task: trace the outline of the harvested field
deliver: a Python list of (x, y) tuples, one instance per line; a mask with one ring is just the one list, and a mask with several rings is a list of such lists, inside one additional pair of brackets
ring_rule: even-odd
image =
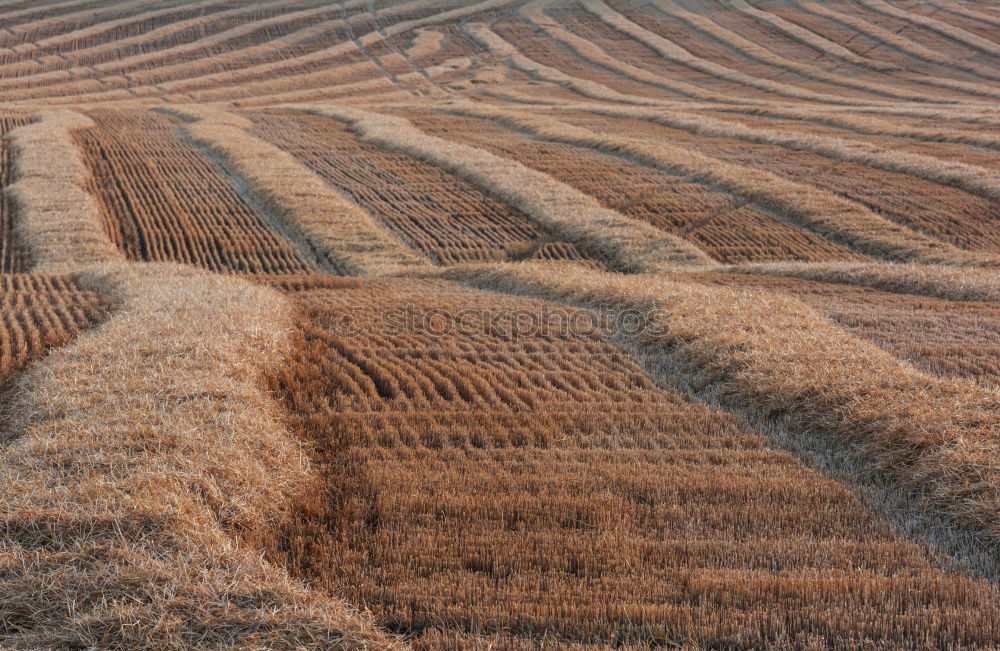
[(482, 148), (548, 174), (600, 200), (606, 206), (688, 240), (719, 261), (728, 262), (793, 260), (816, 261), (864, 259), (845, 248), (771, 217), (742, 198), (718, 191), (691, 178), (675, 175), (633, 164), (580, 147), (529, 139), (486, 120), (446, 114), (415, 114), (408, 112), (405, 116), (426, 132)]
[(244, 200), (230, 182), (204, 155), (178, 138), (179, 121), (165, 115), (149, 112), (133, 113), (97, 111), (92, 114), (97, 127), (79, 132), (78, 137), (92, 174), (90, 189), (100, 201), (105, 228), (110, 239), (132, 260), (182, 262), (196, 265), (215, 271), (241, 273), (301, 273), (311, 270), (291, 244), (283, 238)]
[(343, 649), (996, 649), (1000, 639), (1000, 9), (976, 0), (0, 0), (0, 648)]
[(257, 112), (248, 115), (254, 122), (254, 132), (292, 154), (371, 214), (377, 216), (383, 225), (412, 247), (440, 264), (527, 259), (586, 259), (572, 244), (558, 241), (517, 210), (489, 196), (471, 184), (439, 168), (403, 154), (396, 154), (359, 141), (344, 123), (322, 117), (285, 112)]
[[(5, 387), (28, 362), (43, 355), (50, 348), (64, 345), (79, 332), (100, 322), (112, 307), (112, 301), (102, 294), (81, 286), (75, 278), (36, 274), (5, 274), (0, 274), (0, 387)], [(0, 435), (0, 443), (5, 443), (5, 437)]]
[(874, 343), (900, 358), (936, 375), (972, 378), (994, 388), (1000, 387), (1000, 306), (992, 302), (960, 302), (931, 297), (889, 293), (875, 289), (799, 279), (760, 275), (686, 274), (677, 276), (679, 280), (699, 282), (760, 292), (765, 295), (775, 293), (794, 297), (824, 314), (856, 336)]
[[(987, 591), (936, 567), (923, 550), (896, 538), (843, 489), (776, 450), (742, 420), (709, 409), (657, 385), (637, 360), (593, 336), (556, 333), (569, 322), (601, 316), (463, 289), (438, 281), (342, 281), (290, 286), (302, 313), (294, 356), (273, 384), (287, 405), (293, 427), (316, 444), (318, 457), (331, 476), (329, 512), (305, 513), (308, 536), (288, 542), (291, 563), (312, 580), (347, 591), (347, 599), (368, 605), (380, 625), (431, 646), (452, 635), (497, 636), (501, 645), (531, 640), (541, 632), (564, 642), (646, 644), (653, 640), (758, 646), (788, 640), (837, 620), (818, 641), (864, 640), (916, 616), (918, 631), (953, 626), (991, 638), (993, 625), (957, 604), (992, 598)], [(511, 322), (455, 321), (447, 315), (489, 312), (534, 314), (554, 330), (510, 337)], [(927, 602), (959, 619), (934, 624), (922, 618)], [(441, 315), (436, 327), (456, 334), (431, 335), (429, 315)], [(770, 619), (774, 602), (782, 602), (783, 624)], [(343, 330), (343, 313), (355, 314), (350, 332)], [(539, 589), (556, 598), (539, 603)], [(395, 306), (402, 314), (385, 320)], [(780, 521), (763, 513), (781, 511)]]
[(954, 188), (932, 183), (903, 173), (886, 171), (804, 151), (791, 150), (775, 145), (752, 143), (735, 138), (709, 137), (640, 119), (601, 116), (595, 117), (568, 111), (554, 114), (572, 124), (604, 132), (662, 140), (673, 144), (682, 143), (694, 150), (729, 161), (753, 167), (762, 167), (792, 181), (807, 179), (811, 185), (834, 192), (871, 209), (895, 222), (925, 233), (940, 240), (971, 251), (994, 252), (1000, 245), (1000, 203)]
[(3, 116), (0, 120), (0, 273), (13, 273), (26, 271), (26, 263), (24, 259), (24, 250), (17, 245), (14, 231), (15, 209), (8, 194), (5, 189), (13, 181), (13, 158), (11, 149), (5, 137), (8, 132), (29, 122), (25, 117)]

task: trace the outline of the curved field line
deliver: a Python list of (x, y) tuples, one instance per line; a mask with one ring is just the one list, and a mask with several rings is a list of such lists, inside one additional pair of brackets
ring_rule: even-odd
[(1000, 275), (991, 270), (981, 270), (969, 267), (954, 267), (935, 265), (839, 262), (815, 262), (809, 263), (782, 262), (733, 265), (719, 268), (719, 272), (793, 277), (808, 280), (875, 288), (887, 292), (935, 297), (952, 301), (985, 302), (1000, 302)]
[(924, 0), (929, 4), (937, 8), (946, 12), (992, 25), (1000, 27), (1000, 16), (995, 16), (976, 11), (960, 3), (954, 2), (942, 2), (939, 0)]
[(428, 135), (415, 128), (405, 119), (344, 107), (303, 105), (287, 107), (330, 117), (351, 124), (351, 128), (363, 141), (425, 160), (469, 181), (520, 210), (544, 228), (588, 251), (599, 251), (625, 270), (666, 269), (689, 265), (712, 264), (712, 260), (692, 244), (643, 222), (626, 217), (615, 211), (604, 208), (594, 199), (542, 173), (483, 150)]
[[(629, 115), (704, 136), (736, 139), (755, 143), (773, 145), (793, 150), (810, 152), (830, 159), (856, 163), (891, 172), (899, 172), (935, 183), (951, 186), (993, 201), (1000, 201), (1000, 172), (976, 166), (920, 154), (888, 150), (861, 142), (841, 140), (836, 138), (786, 130), (759, 128), (732, 122), (678, 112), (652, 111), (636, 108), (627, 111)], [(621, 114), (623, 110), (610, 108), (593, 108), (594, 112), (605, 114), (615, 111)]]
[(910, 126), (901, 126), (889, 121), (874, 118), (853, 116), (848, 113), (821, 113), (781, 107), (745, 106), (734, 107), (714, 106), (710, 110), (722, 112), (809, 121), (864, 134), (893, 136), (907, 138), (923, 142), (930, 142), (962, 144), (1000, 151), (1000, 135), (955, 129), (944, 129)]
[(765, 23), (788, 36), (831, 58), (845, 61), (852, 64), (882, 72), (890, 72), (899, 69), (895, 66), (860, 56), (841, 45), (830, 40), (812, 31), (769, 12), (761, 10), (749, 4), (744, 0), (727, 0), (726, 7), (734, 9), (754, 19), (758, 22)]
[(216, 153), (242, 178), (246, 180), (252, 190), (283, 222), (284, 230), (291, 230), (295, 240), (308, 246), (316, 255), (341, 271), (356, 275), (383, 275), (426, 266), (431, 263), (408, 248), (379, 226), (374, 218), (332, 188), (320, 177), (287, 153), (247, 132), (253, 126), (247, 119), (223, 111), (201, 107), (180, 107), (171, 111), (198, 120), (184, 128), (193, 140)]
[(15, 226), (18, 239), (27, 249), (27, 254), (33, 273), (61, 273), (84, 264), (105, 263), (123, 261), (124, 257), (104, 231), (100, 209), (95, 199), (81, 187), (90, 173), (72, 138), (72, 131), (93, 126), (93, 121), (79, 113), (64, 110), (41, 113), (35, 123), (11, 131), (8, 136), (15, 152), (15, 182), (6, 189), (17, 207)]
[[(272, 25), (278, 25), (300, 19), (304, 19), (330, 12), (331, 8), (326, 5), (285, 14), (264, 20), (255, 21), (226, 30), (198, 40), (153, 52), (137, 55), (116, 61), (94, 65), (95, 69), (103, 72), (113, 71), (132, 66), (138, 63), (147, 63), (197, 50), (249, 34)], [(363, 5), (367, 0), (349, 0), (344, 4), (345, 9)], [(307, 31), (311, 34), (324, 25), (319, 25), (297, 31), (296, 33)], [(143, 72), (128, 73), (130, 77), (142, 78)], [(155, 68), (146, 74), (159, 74), (160, 68)], [(272, 49), (275, 43), (264, 43)], [(163, 67), (169, 69), (171, 65)]]
[(985, 79), (1000, 80), (1000, 72), (974, 62), (956, 59), (929, 48), (913, 40), (857, 16), (840, 12), (815, 0), (791, 0), (795, 5), (807, 12), (828, 18), (909, 56), (932, 63), (948, 66), (970, 73)]
[[(362, 100), (356, 93), (363, 91), (380, 90), (379, 94), (394, 93), (401, 93), (400, 97), (413, 100), (413, 93), (402, 89), (385, 77), (371, 80), (328, 86), (241, 98), (237, 100), (240, 106), (260, 106), (284, 103), (328, 100), (331, 94), (351, 93), (351, 95), (337, 101), (349, 101), (354, 103)], [(452, 73), (472, 69), (472, 61), (467, 56), (443, 61), (439, 64), (425, 68), (420, 72), (411, 72), (397, 75), (397, 82), (420, 84), (428, 79), (436, 80)], [(198, 100), (211, 98), (211, 94), (195, 92), (191, 94)], [(230, 97), (224, 89), (215, 92), (222, 96), (215, 99), (222, 101)]]
[[(161, 53), (195, 44), (199, 47), (206, 47), (216, 40), (219, 34), (215, 34), (188, 43), (137, 55), (108, 64), (100, 64), (96, 66), (76, 66), (67, 70), (45, 71), (0, 81), (0, 88), (21, 87), (31, 83), (51, 79), (57, 80), (63, 78), (74, 79), (76, 73), (81, 72), (91, 76), (100, 74), (102, 65), (111, 65), (128, 60), (139, 62), (146, 60), (153, 61), (161, 57)], [(169, 24), (138, 36), (102, 44), (62, 55), (69, 61), (79, 60), (91, 55), (109, 51), (169, 35), (205, 22), (244, 14), (249, 10), (245, 7)], [(272, 2), (256, 5), (252, 9), (256, 10), (284, 6), (292, 0), (276, 0)], [(21, 64), (11, 64), (0, 69), (0, 73), (4, 70)], [(156, 69), (165, 70), (167, 65)], [(41, 87), (33, 90), (45, 91)], [(247, 25), (240, 28), (246, 29)]]
[[(770, 213), (861, 253), (891, 260), (946, 264), (998, 265), (1000, 261), (965, 251), (884, 219), (861, 205), (815, 187), (790, 181), (765, 170), (727, 163), (723, 160), (662, 142), (653, 143), (643, 139), (600, 134), (534, 113), (526, 115), (524, 110), (508, 110), (465, 104), (445, 109), (463, 115), (491, 119), (524, 131), (538, 137), (624, 156), (642, 164), (657, 167), (673, 173), (685, 175), (724, 191), (744, 197)], [(642, 109), (626, 109), (589, 107), (592, 112), (614, 116), (638, 117), (646, 112)]]
[(720, 79), (774, 93), (778, 95), (822, 103), (850, 105), (857, 104), (857, 100), (808, 90), (791, 85), (760, 78), (746, 74), (697, 56), (675, 43), (636, 24), (609, 7), (601, 0), (581, 0), (582, 5), (606, 24), (646, 45), (668, 60), (691, 68)]
[(521, 7), (520, 13), (549, 36), (569, 49), (582, 59), (624, 76), (629, 79), (654, 86), (700, 100), (731, 103), (767, 104), (766, 100), (750, 99), (737, 99), (729, 95), (715, 92), (690, 83), (670, 78), (630, 64), (611, 56), (600, 46), (565, 29), (545, 13), (545, 9), (553, 4), (556, 0), (536, 0)]
[(979, 51), (995, 56), (1000, 56), (1000, 43), (994, 42), (950, 24), (944, 22), (931, 17), (902, 10), (882, 0), (856, 0), (862, 5), (877, 12), (920, 25)]
[(291, 344), (293, 306), (279, 292), (241, 280), (174, 265), (130, 264), (80, 268), (81, 284), (115, 298), (119, 306), (106, 321), (40, 360), (17, 381), (7, 410), (13, 442), (0, 452), (0, 545), (5, 561), (0, 593), (18, 597), (0, 604), (2, 620), (18, 624), (0, 629), (0, 642), (23, 648), (136, 648), (154, 639), (163, 647), (392, 648), (397, 645), (341, 601), (310, 589), (264, 557), (292, 518), (296, 502), (319, 482), (302, 443), (278, 421), (279, 408), (262, 388), (264, 374), (281, 363)]
[[(276, 62), (253, 65), (230, 71), (207, 73), (150, 86), (135, 87), (125, 91), (118, 90), (78, 95), (68, 100), (74, 102), (90, 102), (113, 101), (158, 94), (167, 91), (183, 91), (199, 85), (229, 85), (264, 74), (268, 74), (330, 59), (355, 50), (358, 46), (352, 42), (345, 42), (304, 55), (287, 58)], [(360, 37), (363, 44), (370, 45), (385, 38), (417, 28), (471, 15), (479, 12), (504, 7), (514, 0), (485, 0), (476, 4), (450, 10), (420, 19), (398, 23), (386, 28), (386, 37), (377, 32)], [(256, 46), (239, 51), (241, 55), (233, 54), (231, 58), (235, 60), (242, 58), (249, 49), (269, 50), (280, 40), (286, 46), (303, 38), (300, 32), (271, 41), (270, 45)], [(423, 1), (388, 7), (384, 11), (392, 13), (402, 11)], [(177, 69), (204, 66), (203, 60), (176, 65)], [(302, 31), (319, 30), (324, 26), (312, 26)], [(51, 101), (60, 102), (65, 100), (54, 97)], [(223, 57), (214, 57), (214, 62)], [(160, 73), (167, 68), (159, 68)]]
[(1000, 412), (1000, 396), (971, 382), (931, 377), (873, 345), (852, 336), (798, 300), (685, 283), (654, 276), (626, 276), (576, 268), (555, 274), (547, 265), (480, 265), (444, 270), (440, 275), (480, 288), (614, 311), (638, 310), (656, 325), (656, 335), (644, 332), (625, 341), (650, 355), (674, 358), (667, 366), (686, 375), (686, 383), (700, 394), (767, 419), (774, 418), (798, 435), (818, 434), (838, 450), (851, 450), (858, 472), (880, 482), (889, 481), (955, 525), (996, 543), (1000, 541), (1000, 450), (995, 433)]
[(124, 9), (130, 9), (155, 4), (158, 0), (137, 0), (132, 2), (118, 4), (96, 10), (92, 9), (85, 9), (74, 13), (51, 17), (7, 27), (7, 30), (16, 35), (32, 31), (44, 26), (54, 24), (63, 24), (69, 21), (89, 18), (95, 15), (114, 14), (119, 13)]
[[(656, 0), (652, 3), (662, 11), (686, 23), (747, 56), (774, 67), (791, 71), (808, 78), (830, 84), (863, 91), (892, 98), (924, 102), (947, 102), (952, 100), (947, 98), (931, 96), (894, 89), (886, 84), (869, 82), (839, 74), (833, 74), (811, 65), (797, 62), (777, 55), (765, 48), (723, 27), (706, 17), (683, 9), (672, 0)], [(886, 66), (893, 71), (899, 68)]]
[[(69, 9), (84, 5), (92, 4), (94, 0), (69, 0), (71, 1), (53, 4), (43, 8), (36, 6), (7, 13), (0, 13), (0, 17), (4, 22), (4, 29), (8, 31), (18, 24), (7, 26), (7, 21), (13, 20), (20, 16), (35, 14), (41, 11), (46, 10), (50, 11), (58, 9)], [(128, 4), (126, 0), (122, 0), (122, 2), (111, 6), (118, 7)], [(62, 14), (53, 18), (61, 18), (70, 14)]]

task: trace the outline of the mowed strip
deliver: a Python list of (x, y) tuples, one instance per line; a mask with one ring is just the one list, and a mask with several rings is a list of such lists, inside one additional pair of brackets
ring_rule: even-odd
[(303, 273), (314, 269), (291, 244), (272, 228), (237, 191), (229, 180), (192, 146), (180, 140), (177, 132), (182, 124), (176, 119), (160, 113), (141, 111), (93, 111), (96, 127), (79, 131), (76, 136), (92, 176), (87, 186), (100, 203), (100, 212), (107, 235), (130, 260), (179, 262), (193, 264), (215, 271), (239, 273)]
[(692, 243), (716, 260), (728, 263), (788, 260), (819, 261), (867, 259), (863, 255), (772, 216), (746, 198), (716, 189), (690, 174), (676, 173), (635, 163), (609, 151), (605, 152), (578, 145), (531, 137), (530, 133), (507, 128), (489, 119), (486, 113), (462, 114), (402, 108), (398, 113), (429, 134), (477, 147), (543, 172), (601, 201), (602, 205), (632, 218), (642, 220)]
[[(790, 277), (776, 277), (762, 273), (748, 274), (707, 273), (703, 274), (678, 274), (673, 277), (682, 282), (698, 282), (769, 294), (787, 295), (803, 302), (842, 326), (853, 335), (870, 342), (933, 375), (971, 378), (992, 389), (1000, 386), (1000, 303), (992, 301), (965, 302), (934, 297), (894, 293), (872, 288)], [(914, 268), (909, 271), (917, 276), (921, 270)]]
[(413, 248), (439, 264), (481, 261), (494, 261), (564, 257), (576, 260), (588, 259), (571, 242), (562, 241), (515, 208), (496, 199), (459, 176), (414, 157), (362, 142), (343, 121), (288, 110), (247, 113), (253, 124), (253, 131), (292, 155), (379, 220), (380, 224)]
[[(715, 646), (767, 646), (808, 635), (818, 644), (851, 646), (884, 643), (908, 646), (930, 637), (973, 645), (993, 639), (999, 626), (993, 587), (940, 567), (926, 549), (895, 536), (843, 486), (817, 474), (734, 416), (716, 411), (661, 386), (637, 359), (605, 341), (601, 325), (614, 328), (598, 313), (468, 289), (438, 280), (289, 279), (272, 280), (298, 305), (295, 348), (287, 364), (275, 369), (271, 386), (287, 407), (287, 424), (315, 447), (315, 463), (327, 473), (327, 496), (311, 499), (287, 548), (292, 565), (313, 584), (328, 587), (369, 608), (379, 625), (410, 635), (418, 648), (448, 640), (510, 647), (557, 639), (563, 644), (603, 644), (610, 638), (625, 646), (664, 643)], [(456, 269), (452, 275), (486, 286), (487, 278)], [(565, 274), (547, 264), (553, 282)]]
[(6, 188), (13, 182), (14, 165), (13, 161), (14, 153), (6, 135), (12, 130), (30, 123), (30, 117), (22, 114), (0, 115), (0, 273), (10, 273), (26, 271), (27, 264), (23, 248), (18, 246), (15, 240), (14, 207)]

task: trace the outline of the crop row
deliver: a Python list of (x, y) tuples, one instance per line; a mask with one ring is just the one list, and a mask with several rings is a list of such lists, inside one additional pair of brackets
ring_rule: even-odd
[(381, 626), (413, 637), (417, 646), (445, 639), (493, 641), (503, 647), (550, 639), (564, 643), (633, 645), (663, 643), (727, 646), (765, 646), (793, 641), (818, 645), (921, 645), (940, 638), (971, 645), (991, 638), (999, 624), (989, 587), (934, 564), (926, 549), (897, 537), (846, 489), (775, 449), (744, 421), (696, 403), (655, 382), (640, 362), (581, 325), (607, 323), (595, 313), (466, 289), (438, 280), (289, 279), (276, 281), (299, 306), (294, 353), (270, 380), (285, 405), (289, 426), (316, 447), (315, 463), (327, 474), (326, 496), (304, 504), (282, 547), (287, 561), (300, 575), (370, 609)]
[(301, 273), (312, 269), (290, 243), (277, 233), (203, 154), (177, 137), (178, 121), (160, 113), (138, 111), (93, 111), (96, 127), (78, 132), (77, 137), (92, 175), (88, 187), (100, 203), (105, 229), (110, 239), (132, 260), (183, 262), (198, 265), (214, 271), (241, 273)]
[(417, 126), (429, 133), (479, 147), (539, 170), (600, 200), (602, 204), (630, 217), (645, 221), (667, 232), (680, 235), (699, 246), (715, 259), (727, 262), (786, 260), (819, 261), (857, 259), (856, 255), (845, 248), (778, 220), (732, 196), (689, 178), (635, 164), (581, 147), (527, 138), (486, 120), (424, 112), (408, 111), (407, 115)]
[(554, 239), (519, 211), (493, 198), (466, 181), (439, 168), (407, 155), (394, 153), (360, 142), (344, 123), (320, 117), (294, 113), (261, 111), (251, 114), (257, 135), (289, 152), (338, 190), (354, 201), (407, 244), (441, 264), (475, 261), (520, 259), (530, 257), (585, 258), (572, 245), (542, 246)]

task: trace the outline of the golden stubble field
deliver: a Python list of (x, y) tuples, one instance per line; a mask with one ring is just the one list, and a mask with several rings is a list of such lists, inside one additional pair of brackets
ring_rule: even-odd
[(980, 0), (0, 0), (0, 646), (7, 648), (606, 648), (983, 649), (1000, 647), (1000, 5)]

